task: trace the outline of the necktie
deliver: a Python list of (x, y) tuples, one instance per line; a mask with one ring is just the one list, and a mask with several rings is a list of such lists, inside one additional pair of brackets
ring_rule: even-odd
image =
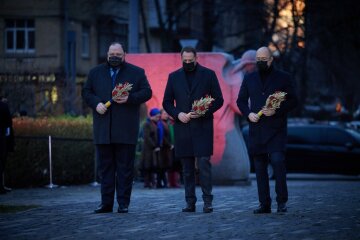
[(116, 75), (116, 69), (113, 69), (112, 67), (111, 71), (112, 85), (113, 89), (115, 86), (116, 77), (117, 73)]

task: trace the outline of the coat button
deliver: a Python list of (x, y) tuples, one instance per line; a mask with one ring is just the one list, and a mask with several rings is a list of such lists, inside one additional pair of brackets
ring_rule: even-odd
[(264, 95), (264, 92), (261, 94)]

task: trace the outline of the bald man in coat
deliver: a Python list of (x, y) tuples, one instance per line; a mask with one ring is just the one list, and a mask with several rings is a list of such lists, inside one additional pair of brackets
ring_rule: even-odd
[[(287, 212), (286, 203), (288, 199), (288, 195), (286, 179), (285, 158), (285, 147), (287, 139), (287, 113), (297, 106), (297, 99), (291, 78), (288, 73), (278, 70), (272, 65), (273, 58), (270, 49), (266, 47), (260, 47), (256, 53), (256, 61), (258, 70), (245, 76), (238, 96), (237, 104), (240, 110), (249, 120), (249, 153), (253, 156), (258, 188), (258, 193), (260, 205), (259, 208), (254, 210), (254, 214), (271, 213), (271, 200), (269, 186), (269, 179), (267, 171), (268, 161), (272, 164), (274, 171), (276, 185), (275, 190), (277, 195), (276, 199), (278, 207), (276, 212)], [(277, 91), (286, 92), (286, 100), (282, 102), (280, 108), (275, 110), (267, 109), (263, 108), (269, 95)], [(257, 114), (261, 109), (264, 115), (260, 117)]]

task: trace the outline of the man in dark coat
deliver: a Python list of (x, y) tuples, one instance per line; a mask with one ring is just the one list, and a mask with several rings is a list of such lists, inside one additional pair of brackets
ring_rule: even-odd
[[(153, 94), (145, 74), (144, 70), (125, 61), (125, 53), (121, 43), (112, 43), (109, 48), (108, 53), (108, 63), (102, 64), (92, 69), (88, 75), (88, 79), (83, 88), (82, 96), (85, 101), (93, 110), (93, 119), (94, 141), (96, 145), (99, 156), (99, 171), (101, 175), (101, 204), (95, 213), (99, 213), (112, 212), (113, 208), (115, 188), (117, 201), (119, 205), (118, 213), (127, 213), (132, 189), (135, 151), (139, 130), (139, 117), (140, 105), (150, 99)], [(114, 86), (120, 83), (124, 84), (126, 82), (133, 84), (128, 95), (119, 97), (107, 108), (104, 103), (111, 99)]]
[[(276, 185), (275, 189), (277, 196), (276, 200), (278, 205), (277, 212), (287, 212), (286, 204), (288, 197), (286, 178), (285, 159), (285, 146), (287, 139), (287, 113), (297, 106), (297, 100), (294, 88), (289, 74), (274, 68), (271, 64), (273, 60), (271, 51), (266, 47), (260, 47), (256, 53), (256, 58), (258, 70), (245, 76), (237, 100), (237, 104), (242, 114), (248, 118), (249, 122), (249, 153), (253, 156), (257, 182), (260, 205), (258, 209), (254, 210), (254, 214), (267, 213), (271, 213), (271, 202), (267, 169), (269, 159), (273, 167)], [(280, 108), (275, 110), (263, 108), (269, 95), (275, 93), (276, 91), (287, 92), (285, 101), (281, 103)], [(261, 109), (264, 115), (259, 117), (258, 113)]]
[(11, 146), (9, 143), (8, 138), (11, 137), (12, 125), (12, 120), (9, 108), (7, 104), (3, 100), (2, 102), (2, 97), (0, 97), (0, 194), (4, 194), (8, 191), (11, 190), (4, 186), (4, 176), (3, 176), (6, 164), (7, 153), (11, 150)]
[[(200, 184), (203, 194), (203, 199), (204, 203), (203, 212), (208, 213), (213, 211), (212, 204), (213, 197), (212, 192), (211, 168), (210, 157), (213, 153), (213, 113), (219, 109), (223, 103), (222, 93), (215, 72), (198, 64), (197, 59), (196, 50), (191, 47), (184, 47), (181, 52), (181, 58), (183, 63), (183, 67), (171, 73), (170, 73), (164, 95), (163, 103), (163, 107), (175, 120), (174, 128), (175, 142), (175, 155), (182, 160), (185, 191), (186, 207), (181, 211), (186, 212), (195, 212), (195, 204), (197, 200), (195, 193), (195, 160), (199, 169)], [(215, 100), (204, 115), (199, 115), (191, 111), (193, 102), (207, 95), (212, 96)]]

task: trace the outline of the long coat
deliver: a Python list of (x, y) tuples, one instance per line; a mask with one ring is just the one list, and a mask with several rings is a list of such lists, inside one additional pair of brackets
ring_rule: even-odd
[(169, 124), (170, 124), (169, 121), (161, 120), (161, 123), (163, 127), (163, 136), (162, 143), (160, 149), (160, 161), (159, 168), (162, 169), (166, 169), (170, 168), (171, 165), (173, 160), (172, 159), (173, 155), (172, 150), (172, 144), (171, 140)]
[[(175, 142), (175, 155), (178, 157), (194, 157), (211, 156), (213, 153), (213, 113), (219, 109), (223, 103), (223, 99), (218, 80), (214, 71), (197, 64), (194, 80), (191, 85), (191, 89), (189, 88), (183, 68), (181, 68), (169, 74), (168, 80), (164, 95), (163, 103), (163, 107), (175, 120), (174, 128)], [(182, 123), (178, 118), (178, 114), (181, 112), (187, 113), (191, 111), (192, 105), (194, 101), (206, 96), (207, 95), (211, 95), (215, 100), (205, 115), (196, 119), (192, 119), (187, 123)]]
[(87, 81), (83, 87), (82, 96), (85, 101), (93, 110), (93, 120), (94, 140), (95, 144), (108, 144), (113, 143), (132, 144), (136, 144), (137, 142), (139, 130), (140, 112), (140, 104), (145, 102), (150, 99), (152, 95), (152, 91), (146, 77), (143, 69), (129, 63), (124, 63), (121, 67), (117, 75), (115, 83), (117, 84), (127, 82), (133, 85), (126, 103), (122, 104), (112, 103), (106, 113), (102, 115), (96, 112), (96, 107), (100, 101), (104, 103), (111, 99), (111, 95), (113, 88), (109, 65), (105, 63), (93, 68), (89, 73)]
[(158, 142), (157, 124), (154, 122), (150, 120), (149, 120), (144, 123), (143, 128), (143, 137), (144, 139), (142, 149), (142, 168), (145, 170), (153, 169), (154, 168), (156, 163), (154, 157), (154, 148), (159, 147), (157, 142)]
[[(262, 82), (258, 70), (245, 76), (237, 100), (237, 105), (244, 116), (247, 118), (250, 112), (258, 113), (265, 104), (267, 97), (277, 91), (282, 91), (287, 93), (285, 101), (281, 103), (280, 107), (273, 116), (268, 117), (263, 114), (260, 119), (256, 124), (249, 121), (249, 150), (250, 154), (260, 154), (281, 151), (285, 151), (285, 147), (287, 139), (287, 113), (297, 106), (297, 99), (294, 88), (293, 83), (289, 74), (285, 72), (273, 68), (267, 78), (264, 86)], [(250, 107), (249, 104), (249, 98), (250, 100)]]

